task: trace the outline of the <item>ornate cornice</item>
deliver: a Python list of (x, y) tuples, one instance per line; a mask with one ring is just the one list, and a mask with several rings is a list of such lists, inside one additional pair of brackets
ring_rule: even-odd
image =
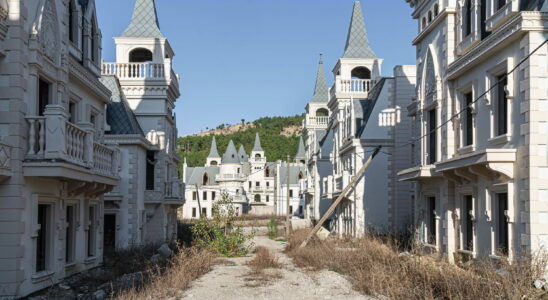
[(528, 31), (541, 30), (548, 28), (548, 13), (540, 12), (521, 12), (510, 20), (500, 28), (485, 39), (472, 48), (449, 65), (446, 75), (446, 79), (450, 80), (455, 78), (468, 69), (476, 66), (479, 61), (489, 58), (489, 53), (494, 51), (502, 45), (508, 44), (512, 42)]

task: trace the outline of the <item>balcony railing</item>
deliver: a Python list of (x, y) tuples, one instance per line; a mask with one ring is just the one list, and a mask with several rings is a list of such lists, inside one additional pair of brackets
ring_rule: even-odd
[(105, 145), (94, 142), (94, 129), (90, 127), (88, 128), (83, 128), (67, 121), (67, 115), (62, 106), (56, 105), (48, 105), (44, 114), (46, 116), (31, 116), (26, 118), (29, 125), (29, 137), (28, 149), (26, 157), (27, 160), (40, 160), (63, 161), (67, 162), (90, 169), (97, 173), (109, 176), (118, 177), (118, 172), (117, 149), (109, 147)]
[(256, 193), (261, 192), (269, 192), (274, 190), (274, 187), (272, 186), (253, 186), (252, 188), (252, 192)]
[[(102, 63), (102, 75), (114, 75), (121, 79), (169, 79), (169, 75), (166, 74), (165, 65), (160, 63)], [(169, 73), (171, 76), (172, 71), (169, 69)]]
[(309, 126), (321, 126), (325, 127), (327, 126), (329, 121), (329, 117), (325, 116), (311, 116), (306, 120), (308, 121), (306, 125)]
[(350, 183), (350, 178), (351, 178), (350, 174), (346, 171), (344, 171), (343, 174), (337, 177), (335, 177), (334, 184), (334, 193), (338, 193), (342, 192), (345, 187)]
[(183, 189), (183, 185), (182, 181), (177, 179), (177, 180), (170, 181), (165, 183), (165, 197), (168, 198), (175, 198), (177, 199), (182, 198), (183, 192), (182, 194)]
[(334, 86), (330, 90), (331, 97), (335, 96), (335, 93), (347, 93), (366, 94), (370, 92), (374, 85), (375, 81), (368, 79), (341, 79), (337, 77)]

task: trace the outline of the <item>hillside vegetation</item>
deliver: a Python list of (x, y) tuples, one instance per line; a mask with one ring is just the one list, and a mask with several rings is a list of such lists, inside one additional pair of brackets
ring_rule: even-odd
[(297, 115), (289, 117), (269, 117), (261, 118), (253, 122), (229, 126), (225, 124), (220, 125), (216, 129), (198, 134), (178, 138), (178, 153), (181, 158), (186, 158), (187, 162), (190, 167), (203, 166), (209, 153), (210, 149), (212, 136), (216, 136), (217, 144), (219, 153), (222, 157), (230, 140), (233, 140), (237, 148), (241, 145), (243, 145), (248, 155), (253, 146), (255, 135), (258, 132), (261, 138), (261, 143), (267, 157), (268, 161), (285, 160), (287, 155), (295, 156), (302, 127), (303, 115)]

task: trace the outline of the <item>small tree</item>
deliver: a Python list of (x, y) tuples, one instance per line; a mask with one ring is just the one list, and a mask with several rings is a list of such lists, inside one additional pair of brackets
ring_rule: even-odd
[(231, 198), (228, 194), (223, 193), (220, 200), (214, 203), (212, 209), (212, 218), (208, 219), (201, 216), (199, 222), (193, 226), (192, 231), (194, 240), (198, 245), (218, 254), (228, 257), (241, 256), (248, 254), (253, 245), (250, 241), (253, 237), (253, 234), (245, 234), (240, 226), (234, 226), (234, 222), (237, 215)]

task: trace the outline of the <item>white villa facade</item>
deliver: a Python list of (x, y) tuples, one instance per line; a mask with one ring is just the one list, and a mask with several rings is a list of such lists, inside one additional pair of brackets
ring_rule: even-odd
[(0, 298), (22, 297), (58, 282), (68, 276), (102, 264), (104, 195), (119, 183), (119, 149), (114, 145), (107, 144), (104, 134), (106, 123), (105, 107), (111, 103), (110, 92), (99, 80), (101, 73), (101, 33), (96, 18), (94, 1), (58, 0), (25, 1), (15, 0), (0, 0)]
[[(249, 156), (242, 145), (237, 152), (234, 143), (230, 141), (225, 152), (221, 158), (218, 152), (216, 140), (213, 136), (210, 152), (204, 167), (188, 167), (185, 160), (183, 171), (183, 175), (185, 187), (185, 196), (186, 200), (180, 217), (184, 219), (196, 219), (202, 217), (208, 218), (212, 216), (212, 208), (215, 201), (221, 199), (222, 194), (226, 194), (231, 198), (237, 214), (272, 215), (285, 215), (287, 211), (287, 164), (280, 161), (276, 162), (268, 162), (261, 144), (258, 133), (255, 138), (254, 146)], [(290, 190), (289, 212), (296, 217), (303, 215), (303, 204), (299, 196), (300, 187), (299, 180), (304, 178), (304, 164), (298, 162), (290, 164), (289, 186)], [(296, 159), (300, 161), (299, 157), (304, 156), (304, 147), (301, 142)]]
[(400, 112), (414, 95), (415, 79), (415, 66), (396, 66), (393, 77), (381, 77), (382, 59), (378, 58), (370, 48), (368, 40), (360, 2), (356, 0), (354, 7), (344, 54), (333, 69), (335, 84), (328, 90), (323, 72), (323, 62), (320, 62), (314, 95), (307, 107), (304, 128), (306, 143), (307, 177), (303, 189), (306, 217), (316, 222), (348, 184), (377, 146), (382, 146), (382, 151), (375, 158), (367, 170), (331, 217), (330, 229), (337, 235), (362, 236), (366, 231), (383, 232), (405, 230), (412, 222), (411, 214), (412, 188), (411, 184), (398, 182), (395, 177), (397, 171), (409, 166), (406, 152), (396, 147), (399, 143), (408, 141), (410, 122), (406, 115)]
[(408, 103), (407, 110), (413, 121), (413, 145), (408, 147), (414, 166), (399, 173), (399, 179), (415, 182), (415, 221), (417, 238), (427, 249), (446, 254), (451, 261), (459, 259), (513, 257), (532, 252), (548, 247), (548, 47), (545, 42), (548, 37), (548, 2), (517, 0), (474, 0), (460, 1), (406, 0), (414, 7), (413, 18), (417, 19), (419, 32), (413, 43), (417, 46), (417, 82), (416, 99)]
[(114, 190), (105, 196), (105, 245), (112, 249), (149, 243), (156, 243), (175, 240), (177, 231), (177, 211), (184, 201), (182, 182), (178, 177), (178, 167), (179, 159), (175, 151), (177, 137), (175, 103), (180, 94), (178, 77), (172, 69), (172, 61), (175, 54), (168, 41), (160, 31), (154, 0), (136, 0), (131, 23), (120, 37), (115, 38), (116, 48), (116, 63), (103, 63), (102, 70), (103, 76), (102, 81), (111, 90), (113, 102), (107, 109), (107, 140), (119, 145), (122, 153), (120, 176), (122, 181)]

